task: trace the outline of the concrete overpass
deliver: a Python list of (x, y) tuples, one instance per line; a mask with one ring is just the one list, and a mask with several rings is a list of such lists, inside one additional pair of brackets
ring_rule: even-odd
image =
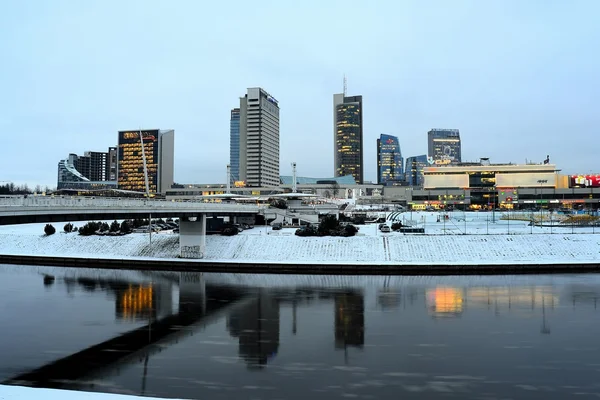
[(223, 203), (183, 202), (149, 199), (114, 198), (30, 196), (6, 196), (0, 198), (0, 225), (13, 224), (79, 221), (146, 218), (150, 215), (154, 218), (180, 218), (180, 249), (182, 258), (202, 258), (205, 251), (206, 218), (216, 216), (229, 216), (233, 222), (239, 217), (256, 215), (265, 212), (263, 208), (256, 205)]

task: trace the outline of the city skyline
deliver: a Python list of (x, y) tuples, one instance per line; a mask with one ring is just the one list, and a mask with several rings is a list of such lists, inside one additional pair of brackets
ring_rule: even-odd
[[(376, 182), (377, 161), (373, 143), (382, 132), (397, 136), (406, 158), (427, 153), (426, 132), (435, 127), (460, 128), (463, 162), (490, 156), (491, 162), (542, 162), (548, 153), (564, 174), (600, 172), (592, 145), (600, 120), (593, 100), (600, 87), (595, 75), (600, 59), (593, 51), (600, 35), (593, 21), (600, 5), (586, 0), (576, 4), (514, 1), (481, 4), (469, 1), (425, 7), (412, 3), (387, 2), (375, 6), (359, 3), (352, 7), (341, 7), (342, 2), (267, 5), (239, 3), (234, 12), (219, 4), (204, 5), (183, 1), (176, 7), (165, 7), (159, 2), (145, 2), (144, 7), (112, 1), (78, 3), (59, 0), (32, 8), (17, 1), (2, 3), (0, 18), (6, 33), (0, 40), (0, 50), (7, 60), (0, 82), (6, 94), (1, 101), (0, 126), (5, 133), (0, 181), (56, 186), (55, 162), (77, 149), (99, 151), (116, 144), (113, 133), (125, 127), (170, 126), (178, 132), (175, 147), (175, 180), (182, 183), (223, 182), (228, 161), (230, 112), (242, 89), (254, 86), (266, 87), (282, 104), (280, 124), (280, 175), (290, 175), (289, 162), (296, 161), (299, 176), (331, 176), (333, 145), (331, 138), (331, 94), (342, 92), (344, 73), (348, 78), (348, 92), (364, 96), (364, 180)], [(243, 48), (236, 45), (245, 33), (245, 20), (266, 17), (276, 36)], [(332, 51), (344, 26), (361, 26), (350, 59)], [(197, 14), (211, 14), (210, 20), (200, 26), (193, 21)], [(28, 153), (36, 154), (26, 166), (13, 168)], [(306, 33), (301, 21), (313, 20), (316, 28)], [(156, 30), (143, 29), (147, 21), (162, 21)], [(116, 31), (106, 31), (107, 20), (124, 28)]]

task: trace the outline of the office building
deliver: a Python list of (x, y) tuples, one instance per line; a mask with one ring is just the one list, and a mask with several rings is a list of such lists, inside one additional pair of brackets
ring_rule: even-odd
[(58, 172), (57, 189), (84, 189), (114, 187), (116, 180), (116, 147), (110, 147), (107, 152), (100, 152), (86, 151), (82, 157), (72, 153), (65, 159), (58, 162)]
[(408, 185), (413, 186), (423, 186), (424, 178), (424, 168), (428, 166), (428, 157), (425, 155), (416, 156), (408, 157), (406, 161), (405, 175), (405, 179)]
[(239, 181), (239, 170), (240, 148), (240, 108), (235, 108), (231, 110), (230, 125), (230, 172), (231, 176), (230, 177), (231, 181), (230, 184)]
[(398, 137), (385, 134), (381, 134), (379, 139), (377, 139), (377, 183), (380, 184), (385, 185), (404, 180), (403, 165), (403, 160), (399, 143)]
[(433, 165), (444, 165), (460, 163), (461, 161), (461, 143), (459, 129), (433, 129), (428, 132), (428, 164)]
[(174, 130), (164, 130), (153, 129), (149, 130), (141, 130), (144, 146), (142, 151), (139, 130), (123, 131), (118, 131), (118, 189), (142, 192), (146, 192), (143, 156), (145, 152), (149, 191), (151, 194), (162, 193), (169, 189), (173, 183), (174, 163)]
[[(238, 179), (243, 185), (251, 187), (266, 187), (279, 186), (279, 152), (280, 148), (279, 127), (279, 105), (275, 98), (261, 88), (248, 88), (245, 96), (240, 98), (239, 135), (239, 168)], [(233, 159), (229, 161), (233, 164)]]
[(83, 156), (77, 156), (75, 160), (75, 167), (80, 173), (91, 181), (108, 181), (108, 152), (98, 152), (86, 151)]
[(362, 96), (345, 96), (345, 94), (334, 94), (334, 176), (338, 177), (348, 175), (352, 175), (358, 184), (362, 184), (364, 179), (363, 170), (363, 119)]

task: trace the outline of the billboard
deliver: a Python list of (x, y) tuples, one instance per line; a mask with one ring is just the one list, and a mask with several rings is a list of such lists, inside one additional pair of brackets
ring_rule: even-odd
[(571, 179), (571, 187), (600, 187), (600, 175), (572, 175), (570, 181)]
[(427, 189), (444, 188), (469, 188), (469, 175), (465, 173), (461, 174), (457, 174), (433, 175), (428, 174), (424, 176), (424, 182), (423, 186)]
[(533, 172), (531, 173), (496, 173), (495, 177), (496, 179), (496, 188), (534, 188), (538, 187), (552, 188), (556, 187), (557, 180), (557, 176), (554, 172), (542, 173)]

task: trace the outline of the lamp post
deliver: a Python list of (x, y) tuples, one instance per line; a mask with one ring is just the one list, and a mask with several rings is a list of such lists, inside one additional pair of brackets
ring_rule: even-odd
[(542, 227), (542, 216), (543, 218), (542, 209), (543, 193), (542, 189), (542, 185), (548, 182), (546, 179), (541, 179), (537, 181), (540, 185), (540, 227)]

